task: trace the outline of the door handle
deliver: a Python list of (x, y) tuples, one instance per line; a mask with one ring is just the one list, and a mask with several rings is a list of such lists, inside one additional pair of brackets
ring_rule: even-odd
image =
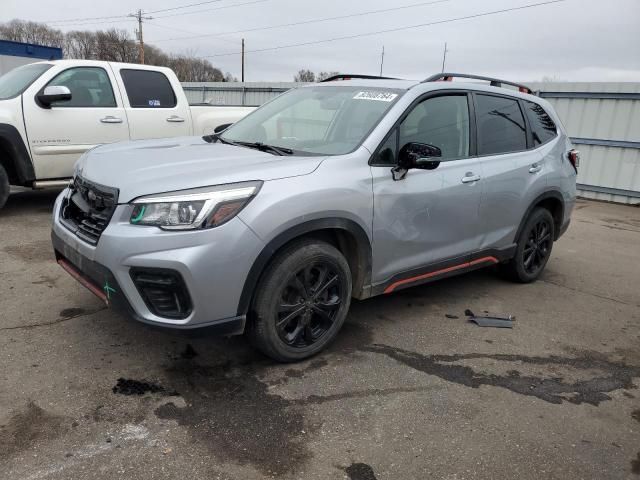
[(542, 166), (536, 163), (533, 163), (529, 169), (529, 173), (535, 174), (542, 170)]
[(469, 172), (461, 179), (461, 182), (465, 184), (467, 183), (471, 183), (479, 181), (481, 179), (480, 175), (474, 175), (473, 173)]
[(108, 123), (112, 124), (121, 123), (124, 121), (122, 119), (114, 116), (106, 116), (100, 119), (101, 124), (102, 123)]
[(172, 115), (166, 119), (167, 122), (176, 123), (181, 123), (185, 121), (184, 118), (180, 117), (176, 115)]

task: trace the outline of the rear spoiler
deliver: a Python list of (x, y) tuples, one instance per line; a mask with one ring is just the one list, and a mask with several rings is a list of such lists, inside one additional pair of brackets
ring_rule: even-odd
[(521, 93), (534, 94), (532, 89), (524, 85), (513, 82), (503, 80), (489, 77), (468, 74), (448, 73), (439, 73), (427, 78), (420, 83), (423, 83), (441, 81), (451, 81), (455, 78), (462, 78), (486, 81), (490, 82), (490, 85), (496, 87), (502, 87), (503, 84), (516, 87)]

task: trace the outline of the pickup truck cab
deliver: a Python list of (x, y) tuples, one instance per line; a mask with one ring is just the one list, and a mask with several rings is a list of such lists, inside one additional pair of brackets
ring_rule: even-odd
[(9, 195), (9, 184), (35, 188), (65, 186), (72, 175), (74, 163), (83, 153), (97, 145), (122, 141), (210, 134), (220, 125), (234, 122), (251, 111), (252, 107), (190, 105), (177, 77), (171, 69), (145, 65), (83, 60), (59, 60), (34, 63), (12, 70), (0, 78), (0, 209)]

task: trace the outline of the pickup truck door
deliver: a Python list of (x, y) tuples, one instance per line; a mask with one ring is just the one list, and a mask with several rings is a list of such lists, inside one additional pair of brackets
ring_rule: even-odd
[(111, 64), (115, 72), (123, 97), (130, 125), (130, 135), (132, 140), (143, 139), (178, 137), (192, 134), (192, 121), (190, 109), (185, 95), (179, 82), (171, 70), (163, 68), (138, 66), (134, 67)]
[[(61, 71), (47, 72), (45, 82), (32, 87), (25, 92), (23, 99), (24, 118), (36, 175), (39, 180), (71, 177), (74, 163), (85, 151), (99, 144), (110, 143), (129, 139), (129, 131), (127, 119), (122, 101), (115, 87), (115, 79), (113, 73), (107, 69), (96, 66), (80, 66), (67, 68)], [(47, 86), (67, 86), (72, 94), (71, 100), (52, 104), (50, 109), (40, 105), (34, 97)]]

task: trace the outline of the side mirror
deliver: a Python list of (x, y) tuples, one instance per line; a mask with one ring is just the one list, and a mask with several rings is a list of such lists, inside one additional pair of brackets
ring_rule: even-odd
[(437, 167), (440, 162), (439, 158), (443, 155), (441, 149), (433, 145), (414, 142), (411, 142), (406, 144), (400, 149), (398, 161), (398, 166), (407, 170), (412, 168), (425, 169), (432, 169)]
[(221, 124), (214, 128), (214, 133), (216, 134), (221, 132), (225, 130), (231, 126), (233, 124), (231, 123), (227, 123), (225, 124)]
[(55, 102), (68, 101), (72, 99), (72, 94), (68, 87), (64, 86), (47, 86), (42, 93), (39, 93), (36, 97), (39, 104), (45, 108), (51, 108), (51, 104)]
[(433, 145), (414, 142), (409, 142), (402, 147), (399, 152), (397, 166), (392, 169), (392, 176), (395, 181), (404, 179), (409, 169), (422, 169), (431, 170), (437, 168), (440, 163), (439, 159), (442, 155), (441, 149)]

